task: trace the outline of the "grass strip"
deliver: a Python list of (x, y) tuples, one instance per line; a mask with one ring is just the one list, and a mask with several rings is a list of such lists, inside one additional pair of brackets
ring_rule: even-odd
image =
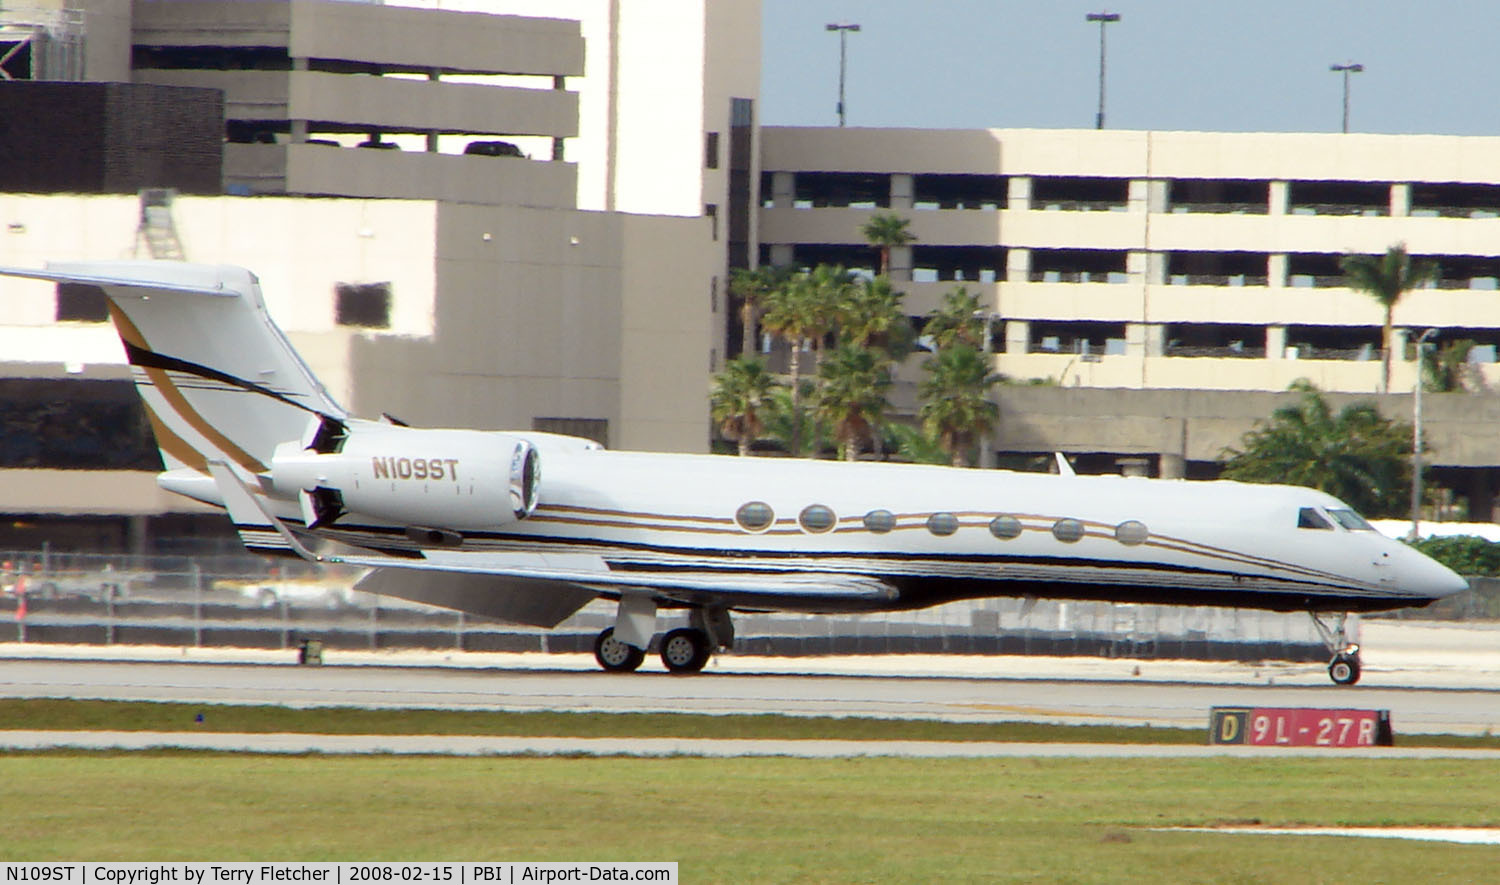
[(1, 859), (225, 860), (676, 860), (684, 882), (1161, 882), (1492, 881), (1500, 848), (1336, 837), (1236, 836), (1154, 829), (1178, 826), (1500, 826), (1500, 763), (1442, 760), (1270, 759), (694, 759), (287, 757), (161, 754), (49, 754), (0, 756)]
[[(919, 741), (1073, 742), (1143, 744), (1198, 744), (1206, 742), (1207, 722), (1202, 729), (1107, 726), (1072, 726), (1022, 722), (976, 723), (930, 720), (752, 715), (459, 711), (426, 709), (302, 708), (266, 706), (52, 699), (0, 699), (0, 729), (28, 730), (197, 731), (219, 733), (257, 733), (451, 735), (538, 737), (641, 737)], [(1396, 735), (1399, 745), (1500, 749), (1500, 736)]]

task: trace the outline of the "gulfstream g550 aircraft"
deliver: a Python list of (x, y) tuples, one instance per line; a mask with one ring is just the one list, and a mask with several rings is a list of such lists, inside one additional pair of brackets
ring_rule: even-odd
[(269, 318), (255, 276), (242, 268), (160, 262), (88, 262), (0, 274), (102, 287), (167, 467), (158, 482), (170, 491), (225, 508), (249, 548), (369, 568), (356, 588), (537, 626), (554, 627), (595, 596), (618, 600), (618, 618), (595, 642), (596, 658), (606, 670), (631, 671), (642, 663), (660, 608), (686, 608), (691, 626), (668, 632), (659, 643), (662, 662), (673, 672), (694, 672), (733, 641), (732, 611), (850, 612), (917, 608), (959, 599), (998, 595), (1242, 607), (1311, 613), (1330, 646), (1333, 681), (1352, 684), (1359, 676), (1358, 648), (1346, 642), (1343, 613), (1422, 605), (1467, 587), (1446, 567), (1375, 531), (1347, 506), (1326, 494), (1299, 487), (1020, 473), (903, 465), (611, 452), (587, 440), (537, 433), (414, 428), (355, 418), (333, 401)]

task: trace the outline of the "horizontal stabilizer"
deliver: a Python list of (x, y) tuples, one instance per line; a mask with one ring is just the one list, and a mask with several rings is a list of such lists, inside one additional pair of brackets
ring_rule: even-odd
[(231, 468), (223, 461), (209, 461), (207, 467), (222, 498), (224, 504), (244, 546), (254, 551), (266, 553), (285, 554), (296, 552), (286, 536), (279, 530), (275, 520), (255, 498), (253, 494), (234, 474)]

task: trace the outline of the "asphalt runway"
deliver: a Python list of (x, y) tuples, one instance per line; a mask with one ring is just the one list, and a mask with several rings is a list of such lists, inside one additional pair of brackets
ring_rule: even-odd
[[(294, 651), (241, 652), (175, 649), (144, 650), (28, 647), (20, 658), (16, 646), (0, 647), (0, 696), (146, 700), (212, 704), (268, 704), (296, 706), (409, 707), (476, 710), (754, 714), (1137, 725), (1205, 729), (1213, 706), (1317, 707), (1389, 710), (1396, 733), (1500, 733), (1500, 683), (1486, 670), (1429, 673), (1402, 686), (1400, 674), (1372, 669), (1358, 687), (1334, 687), (1318, 665), (1259, 665), (1047, 659), (979, 658), (761, 659), (724, 657), (703, 675), (675, 676), (660, 671), (618, 675), (596, 671), (589, 656), (535, 655), (479, 656), (432, 653), (330, 653), (324, 666), (296, 666)], [(106, 654), (135, 656), (134, 660), (100, 660)]]

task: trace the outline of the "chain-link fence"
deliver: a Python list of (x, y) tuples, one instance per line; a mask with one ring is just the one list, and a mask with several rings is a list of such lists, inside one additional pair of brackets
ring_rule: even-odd
[[(421, 649), (469, 651), (588, 652), (598, 632), (614, 623), (614, 603), (592, 602), (552, 631), (352, 591), (357, 570), (249, 555), (129, 557), (18, 551), (0, 554), (0, 642), (286, 648), (314, 639), (331, 649)], [(788, 656), (854, 654), (1013, 654), (1229, 660), (1322, 660), (1328, 654), (1306, 613), (1285, 614), (1237, 609), (996, 598), (959, 602), (920, 610), (853, 615), (749, 614), (735, 616), (738, 653)], [(1397, 611), (1384, 617), (1462, 619), (1500, 618), (1500, 581), (1479, 578), (1474, 589), (1425, 609)], [(663, 631), (686, 622), (682, 613), (664, 610), (660, 625)]]

